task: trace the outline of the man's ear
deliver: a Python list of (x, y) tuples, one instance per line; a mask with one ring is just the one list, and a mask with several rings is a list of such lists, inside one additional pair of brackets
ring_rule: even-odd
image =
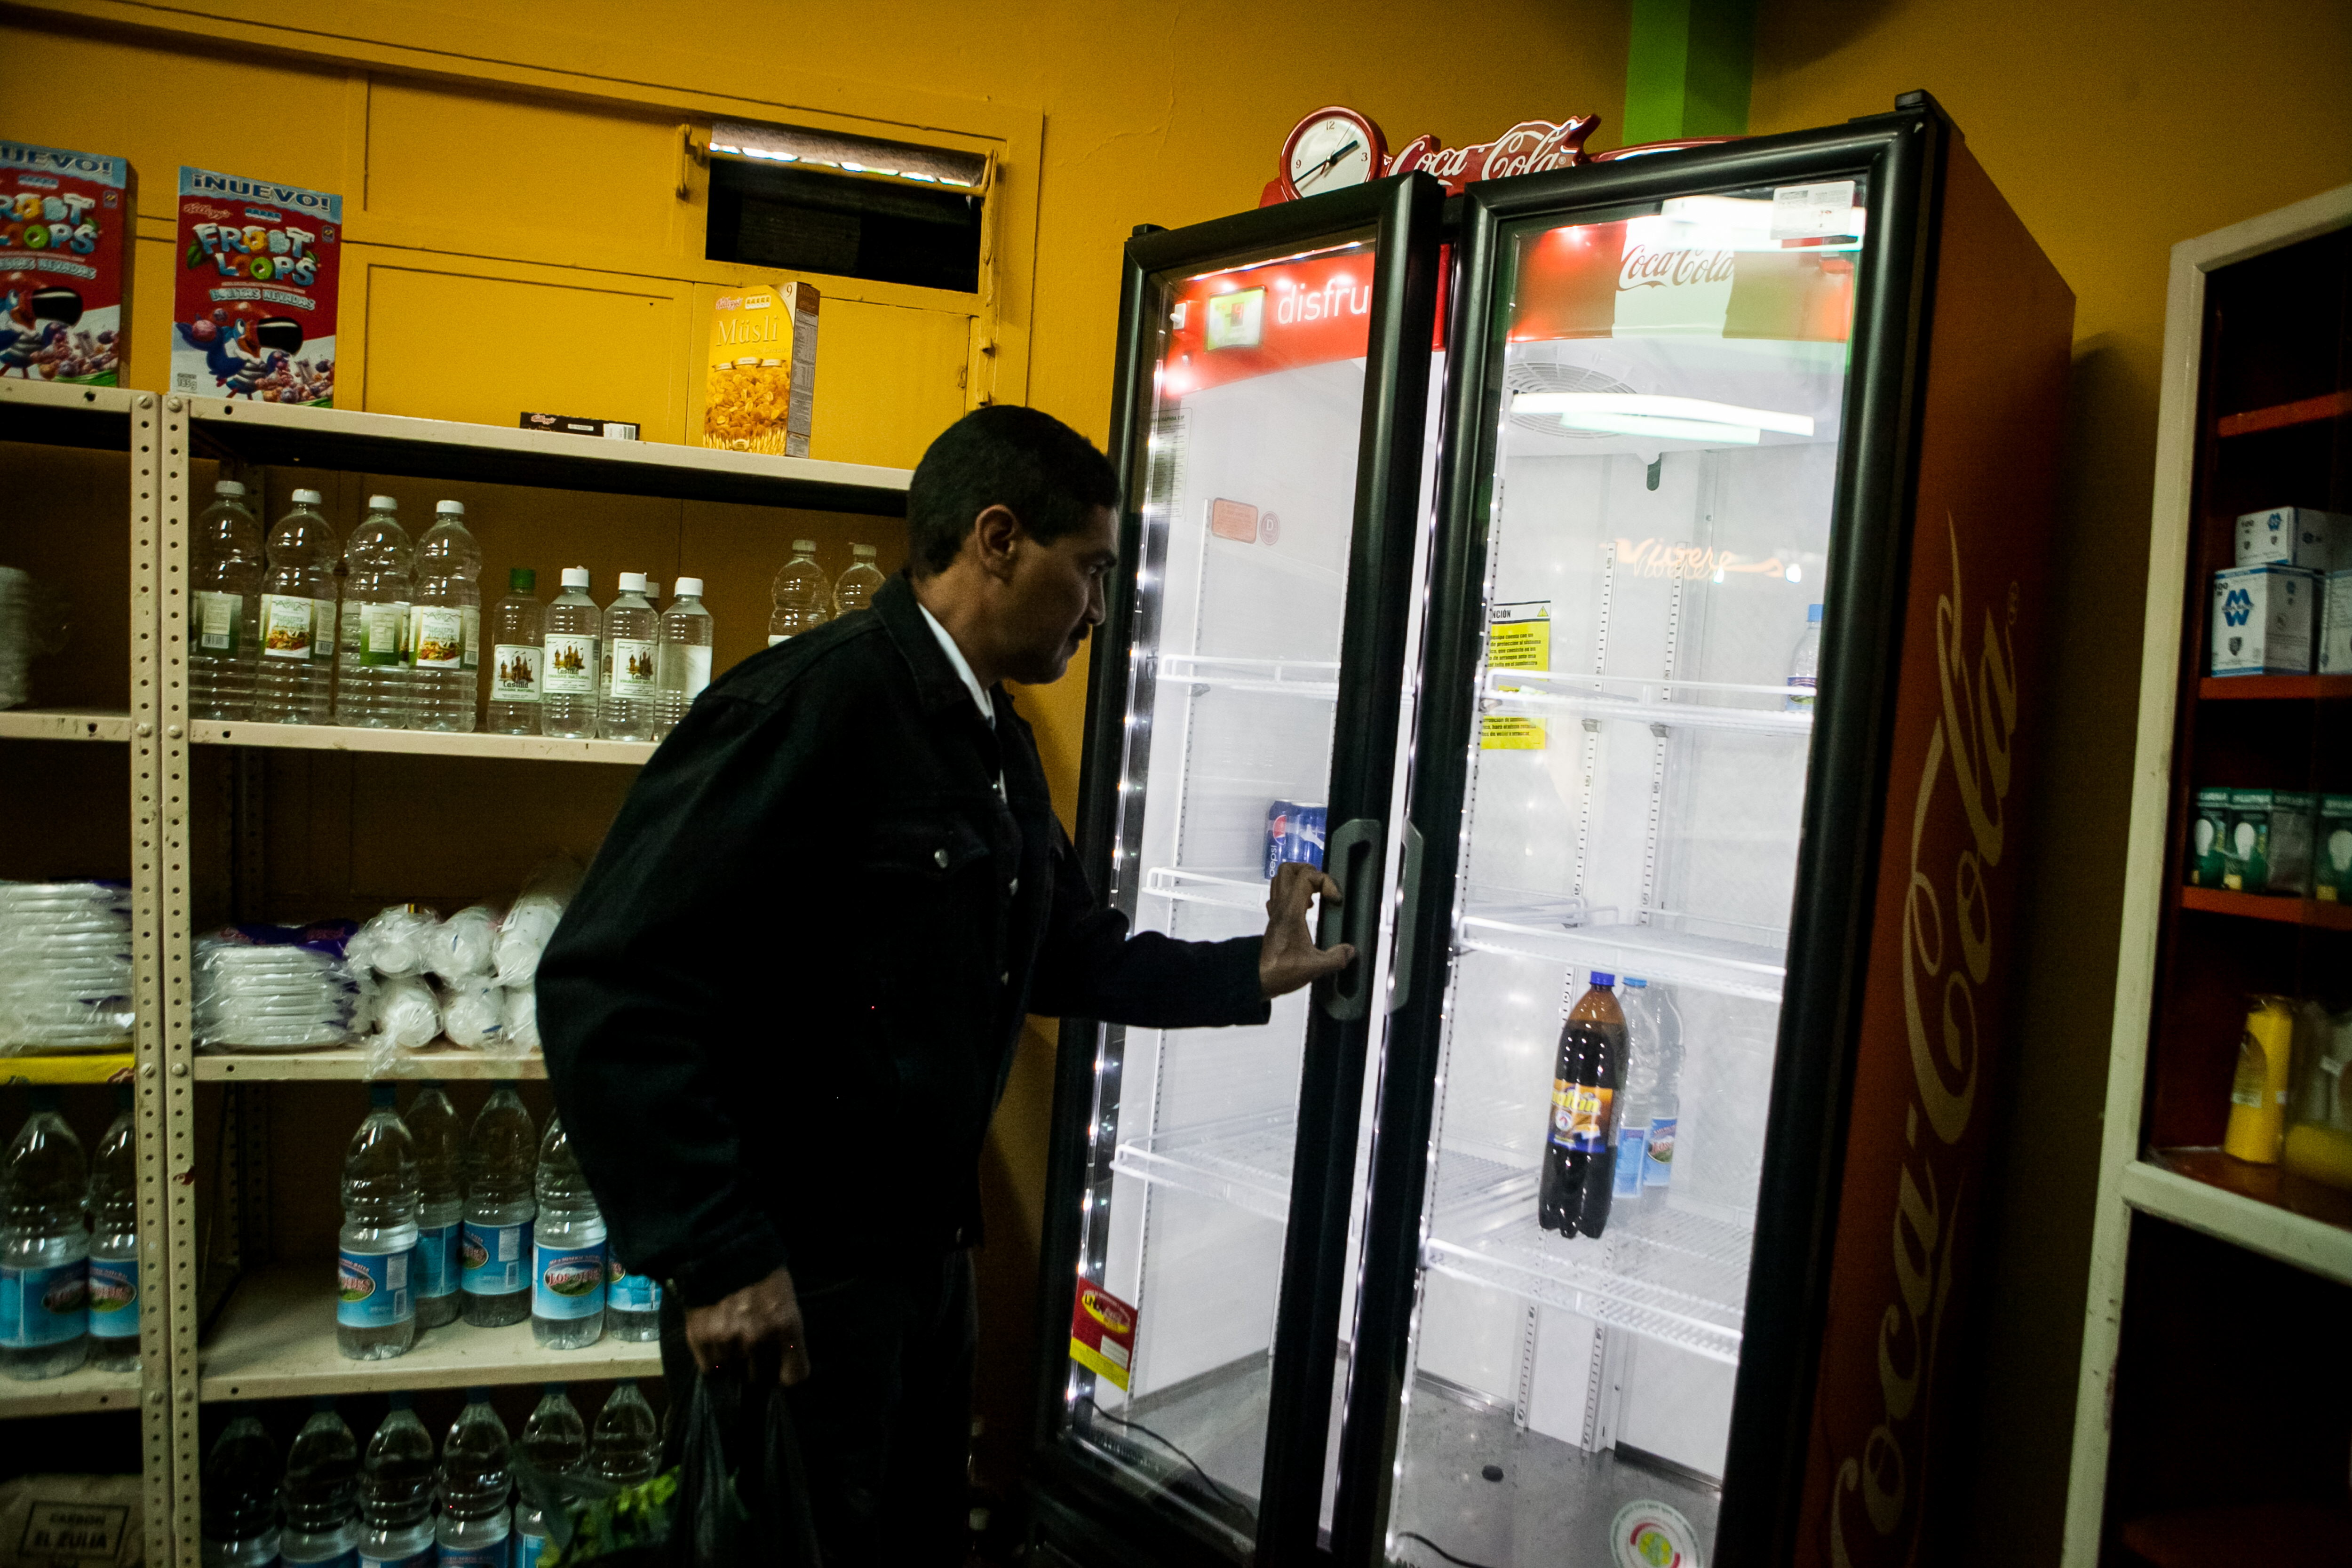
[(1027, 536), (1014, 512), (1000, 503), (985, 509), (975, 520), (972, 538), (976, 559), (986, 575), (1009, 583), (1013, 574), (1014, 559), (1020, 547), (1027, 542)]

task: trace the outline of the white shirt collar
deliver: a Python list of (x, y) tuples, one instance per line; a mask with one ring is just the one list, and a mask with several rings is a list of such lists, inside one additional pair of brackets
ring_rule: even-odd
[(950, 634), (931, 612), (919, 601), (918, 606), (953, 668), (971, 695), (982, 717), (993, 727), (993, 708), (987, 692), (978, 681), (964, 655)]

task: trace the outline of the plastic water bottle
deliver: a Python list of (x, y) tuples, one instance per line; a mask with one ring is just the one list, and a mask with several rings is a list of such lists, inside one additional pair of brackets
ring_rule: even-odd
[[(541, 1400), (527, 1422), (520, 1439), (524, 1455), (538, 1470), (550, 1475), (572, 1475), (584, 1467), (588, 1447), (586, 1426), (562, 1384), (545, 1384)], [(519, 1499), (515, 1519), (517, 1548), (515, 1568), (535, 1568), (547, 1545), (549, 1533), (542, 1510), (529, 1505), (527, 1497)]]
[(279, 1559), (278, 1487), (281, 1477), (275, 1447), (258, 1420), (248, 1414), (233, 1418), (219, 1436), (202, 1467), (200, 1531), (202, 1568), (271, 1568)]
[(696, 577), (681, 577), (676, 583), (677, 597), (658, 616), (659, 642), (657, 668), (660, 695), (655, 738), (665, 738), (677, 724), (700, 691), (709, 683), (716, 622), (702, 602), (703, 581)]
[(853, 564), (843, 575), (835, 588), (835, 618), (869, 607), (874, 594), (882, 586), (885, 580), (877, 566), (876, 546), (854, 542), (852, 546)]
[(508, 1568), (512, 1524), (508, 1433), (489, 1403), (489, 1389), (477, 1387), (467, 1390), (467, 1402), (444, 1442), (441, 1472), (443, 1510), (436, 1534), (441, 1568)]
[(531, 1313), (532, 1222), (536, 1208), (534, 1190), (538, 1146), (536, 1128), (512, 1081), (499, 1082), (476, 1119), (466, 1148), (467, 1196), (461, 1242), (461, 1313), (465, 1322), (480, 1328), (519, 1323)]
[(369, 1088), (370, 1110), (356, 1132), (346, 1155), (343, 1178), (344, 1223), (340, 1235), (337, 1328), (338, 1351), (346, 1358), (369, 1362), (404, 1354), (414, 1344), (417, 1324), (410, 1268), (418, 1240), (418, 1180), (413, 1140), (398, 1112), (393, 1085), (379, 1083)]
[(284, 1564), (332, 1564), (339, 1568), (357, 1568), (362, 1527), (357, 1510), (359, 1454), (355, 1438), (337, 1411), (332, 1395), (319, 1395), (312, 1400), (312, 1413), (289, 1447), (282, 1487), (283, 1527), (279, 1552)]
[(88, 1277), (91, 1366), (102, 1371), (129, 1372), (140, 1368), (141, 1281), (137, 1205), (137, 1157), (133, 1089), (128, 1085), (116, 1086), (117, 1116), (102, 1136), (92, 1161), (89, 1201), (92, 1225)]
[(1619, 1203), (1638, 1199), (1643, 1189), (1643, 1165), (1655, 1100), (1658, 1078), (1658, 1037), (1651, 988), (1644, 979), (1626, 976), (1621, 1005), (1625, 1019), (1626, 1054), (1617, 1126), (1617, 1150), (1612, 1170), (1614, 1199)]
[(390, 1411), (369, 1442), (361, 1473), (359, 1505), (363, 1528), (359, 1545), (361, 1568), (430, 1568), (436, 1555), (434, 1496), (436, 1460), (434, 1441), (413, 1408), (413, 1396), (404, 1390), (389, 1394)]
[(1685, 1060), (1683, 1021), (1669, 986), (1651, 986), (1650, 1005), (1657, 1039), (1658, 1082), (1646, 1152), (1643, 1164), (1645, 1189), (1662, 1191), (1671, 1184), (1678, 1127), (1679, 1077)]
[(658, 639), (658, 619), (644, 596), (645, 574), (625, 572), (619, 578), (620, 595), (604, 610), (603, 632), (607, 674), (603, 732), (607, 739), (642, 741), (653, 739), (659, 703), (656, 661)]
[(337, 646), (339, 545), (331, 527), (318, 509), (322, 499), (320, 491), (304, 488), (292, 493), (294, 507), (279, 519), (268, 542), (268, 572), (261, 589), (254, 718), (264, 722), (323, 724), (329, 721)]
[(658, 1471), (660, 1454), (659, 1423), (635, 1381), (622, 1381), (615, 1384), (596, 1419), (591, 1439), (591, 1462), (595, 1475), (623, 1487), (635, 1485), (653, 1478)]
[(411, 543), (396, 515), (397, 502), (391, 495), (371, 496), (367, 513), (343, 547), (342, 561), (345, 577), (340, 625), (341, 654), (333, 712), (335, 722), (344, 726), (396, 729), (409, 727), (413, 713), (411, 674), (404, 659), (414, 587)]
[(1796, 647), (1787, 679), (1787, 710), (1810, 712), (1813, 709), (1818, 685), (1819, 649), (1823, 606), (1815, 603), (1808, 607), (1806, 629)]
[(546, 607), (536, 599), (536, 572), (530, 568), (514, 568), (509, 572), (509, 593), (493, 609), (491, 640), (493, 657), (487, 704), (487, 731), (498, 734), (535, 735), (541, 731), (541, 666)]
[(436, 520), (418, 545), (408, 645), (415, 714), (413, 728), (443, 732), (472, 732), (477, 727), (477, 699), (479, 642), (481, 553), (465, 521), (465, 507), (458, 501), (446, 499), (436, 503)]
[(256, 617), (265, 571), (263, 536), (255, 516), (246, 504), (244, 484), (224, 479), (215, 485), (215, 500), (196, 519), (192, 530), (189, 579), (188, 701), (191, 718), (240, 721), (251, 716), (257, 635)]
[(89, 1179), (81, 1143), (58, 1112), (59, 1092), (54, 1086), (33, 1089), (31, 1112), (0, 1162), (0, 1373), (23, 1382), (58, 1377), (82, 1367), (88, 1353), (87, 1264), (89, 1244), (85, 1211)]
[(534, 1342), (551, 1350), (585, 1348), (602, 1337), (604, 1313), (607, 1228), (565, 1134), (560, 1116), (550, 1120), (539, 1151), (536, 1184), (537, 1212), (534, 1229), (531, 1324)]
[(619, 1342), (644, 1343), (657, 1342), (660, 1336), (661, 1286), (649, 1277), (624, 1272), (617, 1258), (608, 1261), (608, 1281), (604, 1324), (607, 1333)]
[(793, 542), (793, 555), (776, 575), (772, 589), (772, 606), (768, 642), (771, 647), (832, 619), (833, 586), (814, 560), (815, 541), (798, 538)]
[(419, 1194), (418, 1238), (412, 1279), (419, 1330), (449, 1324), (458, 1317), (460, 1234), (463, 1218), (463, 1184), (464, 1133), (457, 1115), (440, 1082), (426, 1082), (413, 1100), (405, 1119), (415, 1147)]
[(561, 574), (562, 592), (545, 610), (541, 666), (541, 715), (543, 734), (567, 738), (594, 738), (600, 731), (602, 710), (602, 642), (603, 613), (589, 595), (590, 574), (585, 567), (566, 567)]

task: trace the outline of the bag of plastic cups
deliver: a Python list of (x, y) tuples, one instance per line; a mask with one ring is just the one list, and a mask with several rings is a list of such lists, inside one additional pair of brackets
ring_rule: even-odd
[(423, 943), (425, 972), (446, 984), (492, 973), (494, 949), (499, 917), (487, 905), (473, 905), (439, 923)]
[(353, 965), (363, 964), (387, 978), (417, 975), (425, 970), (431, 941), (440, 923), (435, 911), (414, 903), (389, 907), (367, 921), (353, 939), (348, 953)]
[(495, 946), (495, 965), (498, 982), (506, 986), (527, 985), (534, 979), (540, 959), (583, 875), (576, 862), (560, 857), (541, 865), (500, 923)]
[(534, 1051), (539, 1049), (539, 992), (528, 985), (509, 985), (505, 990), (507, 1018), (506, 1041), (509, 1049), (520, 1051)]
[(502, 1044), (506, 1030), (506, 991), (486, 975), (459, 980), (444, 988), (442, 1016), (444, 1031), (454, 1044), (468, 1049), (480, 1049)]

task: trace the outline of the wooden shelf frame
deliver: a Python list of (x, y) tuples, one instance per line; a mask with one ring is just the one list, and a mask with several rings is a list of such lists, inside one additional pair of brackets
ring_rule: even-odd
[(2340, 390), (2315, 397), (2220, 416), (2216, 423), (2217, 437), (2229, 438), (2352, 416), (2352, 390)]
[[(2200, 617), (2188, 615), (2197, 515), (2207, 287), (2211, 272), (2352, 226), (2352, 185), (2345, 185), (2275, 212), (2175, 246), (2171, 252), (2134, 773), (2105, 1109), (2062, 1555), (2063, 1568), (2096, 1568), (2105, 1543), (2110, 1413), (2120, 1347), (2133, 1217), (2147, 1214), (2350, 1284), (2352, 1232), (2162, 1169), (2143, 1155), (2160, 932), (2170, 909), (2207, 906), (2173, 884), (2170, 857), (2179, 701), (2186, 688), (2203, 699), (2314, 699), (2336, 696), (2332, 677), (2233, 678), (2185, 682), (2183, 659), (2203, 652), (2183, 641), (2200, 635)], [(2216, 437), (2269, 426), (2242, 425), (2214, 431)], [(2299, 913), (2300, 900), (2275, 900)]]

